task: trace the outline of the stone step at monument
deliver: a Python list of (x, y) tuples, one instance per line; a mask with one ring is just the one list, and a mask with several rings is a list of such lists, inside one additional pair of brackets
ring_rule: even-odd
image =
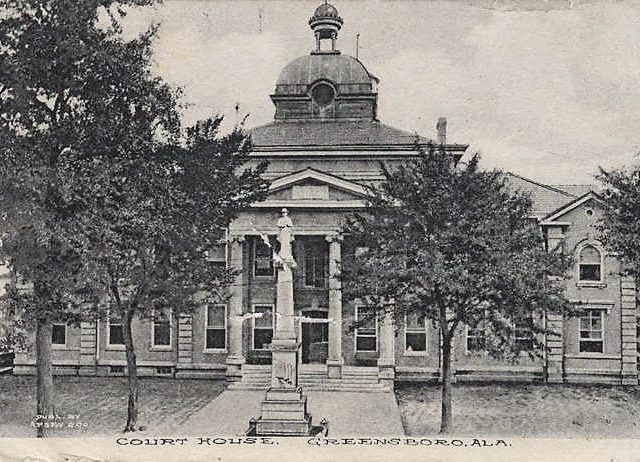
[(356, 375), (360, 376), (363, 375), (368, 376), (366, 375), (371, 375), (378, 376), (378, 367), (369, 367), (347, 366), (343, 366), (342, 371), (343, 376), (346, 375)]
[(344, 375), (340, 378), (330, 378), (327, 376), (311, 376), (302, 374), (298, 377), (300, 382), (331, 382), (336, 381), (343, 382), (366, 383), (378, 383), (378, 376), (344, 376)]
[[(341, 378), (330, 378), (326, 376), (312, 376), (301, 374), (299, 377), (299, 382), (301, 385), (322, 383), (351, 384), (349, 383), (358, 384), (378, 384), (378, 376), (344, 376)], [(242, 382), (246, 383), (268, 384), (271, 380), (271, 375), (255, 374), (243, 375)]]
[[(373, 376), (369, 377), (354, 377), (356, 376), (338, 378), (318, 377), (311, 377), (303, 375), (299, 377), (299, 383), (303, 386), (307, 385), (324, 384), (348, 385), (352, 384), (357, 385), (374, 385), (378, 384), (378, 378)], [(265, 376), (259, 375), (244, 376), (241, 382), (249, 384), (267, 385), (270, 383), (271, 379), (270, 375)]]
[(380, 382), (363, 382), (344, 380), (337, 380), (333, 380), (315, 381), (300, 381), (299, 384), (304, 387), (305, 386), (313, 386), (317, 385), (320, 386), (324, 385), (333, 386), (352, 386), (356, 387), (377, 386)]
[[(371, 393), (392, 391), (392, 388), (381, 384), (368, 384), (364, 386), (340, 385), (324, 384), (314, 384), (316, 385), (303, 386), (303, 391), (329, 391), (352, 392), (356, 392)], [(229, 383), (228, 390), (241, 390), (266, 391), (269, 385), (251, 384), (239, 382)]]

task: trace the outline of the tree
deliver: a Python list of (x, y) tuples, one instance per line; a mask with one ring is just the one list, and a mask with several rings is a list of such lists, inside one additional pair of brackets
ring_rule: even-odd
[(460, 326), (485, 329), (485, 348), (494, 357), (515, 359), (524, 346), (514, 341), (515, 324), (533, 338), (530, 355), (539, 354), (539, 336), (546, 332), (540, 320), (547, 312), (570, 312), (571, 307), (563, 295), (563, 279), (568, 263), (560, 254), (545, 251), (541, 232), (531, 216), (531, 201), (526, 196), (510, 190), (506, 178), (500, 171), (480, 171), (477, 154), (465, 165), (455, 166), (453, 156), (432, 148), (417, 159), (390, 171), (383, 164), (384, 182), (372, 189), (370, 203), (364, 212), (355, 215), (344, 228), (353, 246), (360, 246), (351, 259), (345, 259), (343, 271), (345, 297), (370, 307), (378, 316), (393, 313), (396, 325), (400, 325), (406, 315), (422, 317), (440, 331), (441, 344), (442, 390), (441, 433), (449, 432), (452, 425), (451, 380), (452, 342)]
[(605, 205), (603, 218), (600, 223), (600, 237), (605, 245), (614, 251), (619, 253), (627, 266), (627, 271), (637, 279), (640, 274), (640, 248), (638, 244), (640, 240), (640, 166), (629, 171), (623, 170), (613, 170), (609, 171), (601, 169), (598, 178), (603, 184), (604, 188), (601, 193)]
[[(53, 320), (73, 322), (82, 317), (87, 304), (78, 295), (92, 293), (80, 273), (84, 265), (78, 240), (72, 231), (81, 203), (73, 196), (68, 179), (87, 169), (81, 166), (115, 155), (142, 152), (159, 137), (177, 136), (179, 125), (175, 101), (176, 93), (150, 72), (150, 44), (155, 32), (155, 27), (127, 42), (122, 38), (119, 21), (129, 7), (149, 5), (154, 0), (89, 0), (78, 2), (71, 0), (1, 0), (0, 7), (0, 226), (2, 232), (2, 258), (9, 262), (15, 275), (32, 283), (32, 291), (9, 290), (10, 308), (34, 323), (36, 330), (37, 415), (50, 415), (53, 410), (53, 386), (51, 370), (51, 329)], [(45, 428), (38, 427), (38, 436), (45, 436)]]
[(185, 131), (184, 143), (155, 144), (133, 157), (130, 153), (120, 158), (116, 155), (84, 165), (95, 173), (83, 172), (71, 183), (75, 185), (74, 196), (84, 200), (76, 234), (83, 243), (84, 279), (89, 281), (96, 297), (107, 302), (112, 317), (115, 313), (122, 320), (129, 389), (127, 420), (124, 431), (137, 431), (138, 405), (138, 386), (132, 321), (135, 317), (153, 319), (161, 312), (189, 313), (205, 304), (219, 302), (236, 274), (207, 260), (207, 252), (224, 243), (225, 230), (238, 211), (265, 196), (268, 185), (261, 177), (266, 165), (248, 166), (251, 143), (241, 126), (224, 136), (218, 134), (222, 116), (200, 122)]

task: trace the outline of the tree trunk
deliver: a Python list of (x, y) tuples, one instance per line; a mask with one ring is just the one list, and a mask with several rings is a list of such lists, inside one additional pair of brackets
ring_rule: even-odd
[(53, 395), (52, 360), (51, 356), (52, 350), (52, 321), (47, 318), (42, 318), (37, 320), (36, 331), (36, 363), (37, 385), (37, 408), (35, 424), (36, 424), (36, 436), (40, 438), (48, 436), (50, 430), (44, 426), (47, 424), (53, 424), (55, 421), (47, 417), (54, 414)]
[(451, 336), (443, 332), (442, 359), (442, 381), (441, 414), (441, 422), (440, 433), (446, 434), (450, 431), (452, 424), (452, 408), (451, 385)]
[(138, 384), (136, 359), (133, 341), (131, 324), (133, 319), (134, 309), (128, 308), (123, 318), (123, 334), (126, 352), (126, 356), (128, 380), (128, 390), (129, 394), (128, 398), (127, 417), (127, 421), (123, 432), (137, 431), (138, 404)]

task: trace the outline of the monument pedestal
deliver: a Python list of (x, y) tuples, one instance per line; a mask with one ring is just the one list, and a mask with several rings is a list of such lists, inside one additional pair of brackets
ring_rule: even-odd
[(261, 416), (256, 422), (256, 435), (261, 436), (308, 436), (311, 428), (312, 418), (307, 412), (307, 398), (302, 392), (301, 388), (297, 386), (297, 372), (298, 344), (295, 339), (274, 339), (271, 346), (272, 356), (272, 383), (266, 394), (261, 406)]
[(262, 415), (256, 422), (256, 434), (259, 436), (308, 436), (311, 430), (312, 418), (307, 412), (307, 397), (302, 394), (302, 390), (299, 387), (294, 389), (276, 389), (270, 388), (266, 394), (265, 399), (262, 403)]

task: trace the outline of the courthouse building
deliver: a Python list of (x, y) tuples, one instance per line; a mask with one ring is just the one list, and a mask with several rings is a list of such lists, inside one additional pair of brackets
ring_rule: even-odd
[[(365, 309), (342, 299), (338, 270), (341, 260), (357, 251), (357, 245), (339, 234), (344, 217), (364, 207), (368, 185), (382, 180), (380, 161), (392, 168), (419, 155), (416, 145), (426, 150), (435, 143), (459, 159), (468, 146), (447, 142), (446, 120), (440, 120), (433, 140), (383, 124), (377, 117), (378, 81), (358, 59), (338, 51), (338, 33), (344, 23), (334, 6), (325, 3), (318, 7), (309, 21), (315, 40), (315, 50), (286, 64), (279, 75), (271, 98), (275, 107), (274, 121), (251, 131), (254, 147), (253, 160), (270, 162), (266, 175), (271, 184), (267, 199), (243, 211), (229, 227), (227, 245), (210, 254), (212, 264), (228, 265), (240, 271), (227, 302), (203, 307), (191, 316), (136, 321), (134, 328), (140, 375), (179, 377), (228, 378), (233, 387), (264, 388), (270, 381), (271, 342), (275, 323), (276, 279), (272, 249), (282, 208), (287, 208), (294, 225), (294, 299), (302, 386), (325, 389), (374, 390), (387, 388), (399, 380), (438, 381), (441, 363), (438, 332), (430, 325), (412, 318), (397, 326), (381, 319), (352, 328), (366, 314)], [(490, 359), (482, 350), (484, 332), (480, 329), (461, 329), (454, 346), (455, 380), (498, 380), (637, 384), (638, 376), (635, 286), (633, 280), (620, 276), (620, 262), (598, 242), (595, 224), (602, 214), (598, 197), (588, 186), (550, 186), (511, 174), (512, 187), (529, 192), (534, 200), (534, 213), (546, 237), (549, 251), (561, 251), (575, 256), (576, 263), (566, 287), (569, 298), (584, 305), (580, 316), (567, 319), (551, 315), (543, 322), (558, 333), (543, 340), (547, 347), (541, 359), (523, 358), (517, 365)], [(125, 359), (121, 325), (114, 319), (72, 327), (56, 324), (53, 335), (53, 362), (56, 373), (88, 375), (124, 375)], [(14, 373), (34, 373), (34, 353), (21, 352), (17, 355)], [(516, 327), (515, 342), (533, 342)]]

